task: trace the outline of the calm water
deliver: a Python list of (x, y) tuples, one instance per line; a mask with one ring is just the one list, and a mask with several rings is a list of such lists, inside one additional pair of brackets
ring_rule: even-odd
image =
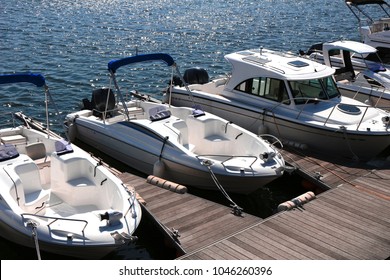
[[(296, 52), (300, 49), (305, 50), (314, 43), (342, 39), (358, 40), (357, 22), (342, 0), (265, 0), (261, 1), (245, 0), (185, 0), (181, 1), (155, 0), (24, 0), (0, 0), (0, 73), (26, 72), (41, 72), (45, 77), (63, 118), (66, 114), (77, 109), (82, 98), (89, 97), (93, 88), (108, 85), (107, 64), (110, 60), (140, 53), (159, 52), (169, 53), (176, 61), (182, 71), (193, 66), (206, 68), (211, 77), (226, 73), (230, 70), (223, 57), (227, 53), (243, 49), (261, 47)], [(155, 63), (144, 65), (137, 65), (119, 70), (121, 85), (126, 84), (128, 90), (135, 89), (159, 97), (170, 76), (163, 64)], [(42, 92), (31, 87), (1, 86), (0, 113), (23, 110), (28, 116), (44, 120), (44, 108)], [(137, 259), (162, 258), (171, 256), (161, 256), (158, 243), (149, 249), (152, 240), (144, 240), (130, 248), (111, 257)], [(296, 194), (286, 194), (283, 188), (271, 191), (267, 190), (258, 194), (259, 198), (236, 198), (250, 204), (253, 209), (267, 207), (271, 197), (275, 201)], [(36, 258), (35, 252), (1, 240), (1, 258), (22, 259)], [(54, 123), (53, 129), (62, 134), (61, 126)], [(57, 257), (44, 255), (47, 259)], [(283, 181), (281, 185), (292, 184)]]
[[(139, 53), (158, 52), (168, 52), (177, 62), (182, 72), (190, 66), (200, 66), (208, 70), (210, 76), (224, 74), (230, 70), (223, 57), (227, 53), (243, 49), (262, 46), (269, 48), (296, 52), (318, 42), (345, 38), (358, 40), (357, 22), (342, 0), (326, 0), (322, 1), (308, 0), (267, 0), (261, 1), (239, 0), (185, 0), (181, 1), (137, 0), (38, 0), (11, 1), (0, 0), (0, 52), (1, 56), (0, 73), (31, 71), (43, 73), (63, 115), (77, 108), (82, 98), (90, 96), (93, 88), (108, 85), (107, 64), (110, 60), (135, 54), (137, 48)], [(162, 63), (122, 68), (118, 74), (125, 73), (130, 86), (137, 88), (142, 85), (142, 92), (158, 95), (170, 77), (170, 73)], [(38, 118), (44, 117), (41, 92), (29, 91), (15, 95), (2, 93), (0, 99), (0, 111), (23, 110), (29, 115)], [(141, 68), (148, 71), (139, 72), (133, 71)]]

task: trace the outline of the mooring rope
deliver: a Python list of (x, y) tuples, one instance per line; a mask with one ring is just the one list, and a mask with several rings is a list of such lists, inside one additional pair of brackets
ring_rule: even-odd
[(208, 160), (203, 160), (202, 159), (201, 164), (207, 167), (212, 178), (215, 184), (228, 201), (232, 204), (233, 211), (232, 213), (237, 216), (241, 216), (242, 215), (242, 211), (243, 209), (234, 202), (230, 197), (218, 180), (216, 176), (212, 170), (211, 167), (213, 163), (212, 161)]
[(353, 156), (353, 159), (357, 161), (359, 160), (359, 158), (354, 152), (350, 144), (348, 136), (346, 131), (346, 127), (342, 126), (341, 125), (340, 129), (343, 133), (346, 140), (347, 145), (349, 149), (349, 150)]
[(37, 254), (38, 260), (41, 260), (40, 250), (39, 246), (38, 237), (37, 230), (36, 232), (37, 225), (36, 223), (30, 220), (26, 224), (32, 228), (32, 236), (34, 240), (36, 250)]

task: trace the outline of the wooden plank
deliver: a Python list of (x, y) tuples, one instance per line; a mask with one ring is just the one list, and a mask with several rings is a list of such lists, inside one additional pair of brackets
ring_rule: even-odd
[[(310, 212), (306, 211), (299, 213), (295, 210), (296, 214), (294, 217), (294, 223), (306, 229), (310, 228), (310, 231), (317, 235), (323, 242), (327, 242), (338, 249), (349, 253), (358, 258), (362, 257), (363, 258), (371, 257), (376, 259), (379, 257), (371, 250), (366, 246), (362, 246), (363, 240), (356, 236), (350, 234), (346, 231), (337, 230), (331, 220), (322, 220), (314, 217), (310, 215)], [(286, 217), (285, 216), (286, 220), (291, 220)]]
[(210, 205), (209, 201), (200, 200), (193, 196), (189, 196), (188, 198), (182, 200), (182, 203), (178, 203), (173, 207), (164, 211), (160, 211), (158, 214), (160, 219), (165, 221), (167, 223), (175, 221), (183, 225), (183, 223), (187, 221), (188, 218), (193, 219), (200, 217), (202, 213), (207, 210)]
[[(184, 250), (195, 250), (212, 242), (213, 243), (221, 239), (250, 225), (255, 221), (261, 221), (260, 218), (245, 214), (245, 218), (234, 216), (231, 212), (230, 208), (187, 193), (183, 194), (174, 193), (168, 190), (155, 186), (151, 185), (146, 182), (142, 183), (138, 180), (138, 184), (135, 188), (138, 193), (146, 200), (148, 209), (158, 220), (168, 228), (174, 228), (178, 230), (180, 235), (179, 241)], [(122, 180), (127, 179), (127, 185), (136, 178), (126, 174), (122, 176)], [(226, 252), (227, 255), (231, 254)]]
[[(247, 251), (244, 251), (243, 248), (240, 247), (235, 244), (228, 239), (227, 240), (223, 240), (220, 242), (215, 244), (215, 246), (217, 250), (221, 248), (227, 248), (224, 250), (228, 250), (233, 255), (235, 259), (244, 260), (252, 260), (257, 259), (257, 256)], [(212, 247), (209, 248), (212, 249)]]
[(208, 244), (211, 244), (217, 241), (225, 238), (245, 228), (244, 222), (248, 221), (249, 224), (252, 220), (242, 220), (243, 218), (233, 216), (232, 214), (226, 214), (222, 216), (218, 215), (214, 219), (202, 224), (202, 226), (195, 228), (182, 238), (181, 237), (181, 242), (187, 246), (189, 252), (197, 248), (205, 246)]
[(377, 191), (376, 189), (360, 185), (345, 185), (339, 189), (337, 193), (332, 193), (332, 195), (336, 195), (340, 200), (345, 201), (345, 203), (349, 202), (352, 205), (362, 208), (369, 210), (367, 211), (377, 212), (382, 207), (382, 212), (378, 214), (385, 213), (390, 210), (390, 196), (388, 197), (382, 193)]
[(309, 228), (305, 227), (301, 227), (294, 225), (293, 221), (289, 224), (285, 224), (276, 220), (271, 219), (266, 222), (266, 225), (276, 230), (281, 231), (293, 238), (295, 242), (299, 242), (311, 247), (327, 255), (329, 259), (356, 259), (353, 255), (340, 250), (336, 247), (329, 243), (329, 241), (321, 239), (316, 233), (311, 232)]
[(275, 259), (275, 258), (263, 252), (257, 248), (255, 248), (249, 243), (251, 242), (246, 242), (246, 240), (238, 237), (236, 236), (232, 236), (234, 237), (229, 238), (229, 241), (242, 248), (246, 251), (258, 257), (255, 258), (258, 259), (265, 259), (270, 260)]
[(367, 232), (358, 231), (356, 227), (347, 227), (342, 223), (339, 222), (339, 220), (333, 219), (329, 216), (325, 215), (321, 212), (319, 216), (315, 211), (306, 211), (305, 221), (311, 224), (319, 230), (322, 230), (334, 236), (340, 240), (340, 242), (344, 242), (348, 243), (353, 247), (359, 247), (367, 251), (362, 253), (362, 256), (367, 256), (364, 258), (368, 258), (368, 256), (375, 255), (375, 258), (380, 258), (380, 256), (388, 250), (382, 246), (384, 245), (367, 235)]
[(289, 251), (283, 250), (281, 246), (279, 246), (277, 242), (275, 242), (272, 240), (264, 237), (261, 233), (256, 230), (252, 229), (244, 232), (237, 236), (241, 241), (244, 237), (245, 238), (250, 241), (250, 243), (254, 247), (273, 258), (282, 260), (283, 259), (293, 259), (294, 257)]
[(358, 230), (366, 234), (382, 243), (385, 242), (389, 242), (390, 235), (389, 237), (387, 233), (389, 228), (376, 223), (373, 222), (368, 219), (360, 217), (359, 215), (353, 212), (348, 212), (341, 210), (324, 200), (318, 200), (315, 204), (313, 203), (310, 204), (310, 210), (316, 212), (317, 215), (323, 214), (336, 221), (342, 225), (346, 228), (350, 228), (356, 230)]
[(288, 249), (292, 251), (297, 255), (297, 259), (327, 259), (328, 256), (319, 251), (318, 251), (307, 245), (299, 242), (287, 235), (283, 232), (277, 231), (270, 227), (259, 225), (256, 229), (253, 229), (263, 233), (266, 237), (278, 243)]
[[(190, 229), (194, 232), (197, 230), (203, 230), (204, 225), (208, 222), (212, 222), (221, 217), (226, 215), (227, 209), (221, 209), (218, 205), (212, 204), (208, 204), (200, 210), (196, 210), (195, 212), (187, 212), (187, 216), (182, 216), (181, 218), (174, 221), (176, 223), (180, 225), (180, 230), (186, 231)], [(189, 210), (194, 210), (193, 208)], [(235, 217), (230, 217), (233, 218)]]
[(359, 207), (359, 205), (351, 205), (350, 201), (346, 200), (347, 199), (343, 200), (338, 196), (322, 196), (322, 201), (328, 202), (334, 206), (337, 206), (340, 210), (338, 211), (348, 213), (353, 213), (361, 219), (363, 219), (369, 224), (383, 224), (384, 227), (390, 228), (390, 223), (382, 220), (382, 219), (378, 217), (377, 213), (374, 213), (370, 211), (366, 211), (363, 207)]

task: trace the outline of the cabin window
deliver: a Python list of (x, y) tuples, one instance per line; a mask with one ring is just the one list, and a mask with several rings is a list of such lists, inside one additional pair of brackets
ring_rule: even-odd
[(309, 101), (317, 99), (327, 100), (336, 97), (340, 95), (336, 85), (331, 76), (328, 77), (319, 79), (318, 79), (291, 81), (290, 80), (289, 84), (291, 88), (296, 105), (297, 104), (303, 104)]
[(235, 91), (236, 90), (267, 99), (279, 102), (283, 102), (286, 104), (290, 104), (290, 102), (285, 84), (283, 80), (279, 80), (270, 78), (261, 77), (259, 78), (252, 78), (245, 81), (235, 87)]
[(320, 79), (321, 84), (323, 87), (329, 99), (336, 98), (334, 97), (338, 97), (341, 95), (336, 84), (331, 76), (328, 77)]

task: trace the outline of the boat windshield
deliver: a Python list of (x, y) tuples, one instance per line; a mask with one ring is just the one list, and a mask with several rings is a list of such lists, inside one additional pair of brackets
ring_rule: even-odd
[(296, 104), (301, 104), (306, 103), (308, 99), (319, 99), (326, 100), (341, 96), (340, 93), (332, 77), (330, 76), (325, 78), (306, 80), (288, 81)]

